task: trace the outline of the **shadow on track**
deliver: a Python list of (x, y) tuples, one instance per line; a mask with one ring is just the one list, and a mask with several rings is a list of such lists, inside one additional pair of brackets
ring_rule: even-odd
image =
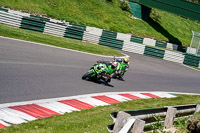
[(109, 87), (115, 87), (113, 85), (109, 84), (102, 80), (97, 80), (85, 79), (87, 81), (92, 82), (97, 84), (101, 84)]

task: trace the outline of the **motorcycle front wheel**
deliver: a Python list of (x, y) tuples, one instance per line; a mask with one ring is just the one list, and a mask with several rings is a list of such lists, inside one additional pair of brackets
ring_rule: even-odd
[(93, 73), (93, 71), (92, 71), (85, 73), (82, 77), (83, 80), (87, 79), (85, 78), (90, 78), (90, 77)]

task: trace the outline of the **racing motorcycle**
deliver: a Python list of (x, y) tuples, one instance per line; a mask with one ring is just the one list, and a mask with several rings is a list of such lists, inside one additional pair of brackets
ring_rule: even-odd
[(102, 80), (106, 82), (107, 84), (111, 82), (111, 76), (108, 74), (107, 73), (108, 69), (106, 65), (102, 63), (98, 63), (98, 64), (93, 65), (88, 72), (85, 73), (82, 77), (83, 80), (89, 79), (88, 80), (98, 81)]

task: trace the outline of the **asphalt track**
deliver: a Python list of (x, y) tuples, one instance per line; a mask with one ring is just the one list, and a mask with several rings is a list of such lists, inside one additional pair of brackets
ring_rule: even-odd
[(140, 55), (131, 53), (127, 53), (130, 57), (130, 68), (124, 77), (125, 81), (120, 81), (113, 79), (112, 80), (110, 85), (100, 84), (89, 81), (82, 80), (81, 77), (96, 61), (101, 59), (110, 60), (112, 59), (98, 56), (56, 48), (49, 47), (32, 43), (14, 40), (0, 37), (0, 104), (5, 103), (52, 98), (72, 96), (84, 94), (88, 94), (104, 92), (113, 92), (136, 91), (164, 91), (173, 92), (200, 93), (200, 72), (189, 68), (177, 63), (166, 61), (159, 59)]

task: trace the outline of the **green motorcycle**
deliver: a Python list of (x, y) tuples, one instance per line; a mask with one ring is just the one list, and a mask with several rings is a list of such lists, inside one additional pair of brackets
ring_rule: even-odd
[(111, 79), (111, 77), (108, 73), (109, 70), (108, 69), (106, 65), (102, 63), (97, 63), (99, 64), (96, 64), (90, 68), (90, 70), (82, 76), (82, 79), (85, 80), (87, 79), (95, 81), (103, 80), (104, 81), (107, 83), (110, 83)]

